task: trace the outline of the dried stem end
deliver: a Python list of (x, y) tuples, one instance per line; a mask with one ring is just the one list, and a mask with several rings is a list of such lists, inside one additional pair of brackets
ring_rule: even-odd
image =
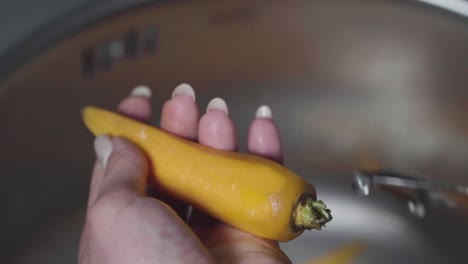
[(309, 194), (304, 194), (300, 199), (293, 210), (292, 221), (292, 225), (293, 229), (298, 231), (306, 229), (308, 230), (312, 229), (321, 230), (322, 227), (325, 227), (326, 223), (332, 220), (331, 212), (321, 200), (317, 201)]

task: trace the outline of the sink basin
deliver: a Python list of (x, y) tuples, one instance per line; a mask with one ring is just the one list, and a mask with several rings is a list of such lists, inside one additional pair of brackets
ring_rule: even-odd
[(417, 217), (408, 210), (408, 198), (393, 190), (379, 190), (366, 197), (358, 197), (350, 187), (352, 171), (390, 168), (428, 180), (468, 186), (468, 122), (466, 116), (468, 109), (468, 21), (465, 17), (412, 1), (290, 1), (163, 1), (155, 3), (133, 2), (127, 5), (97, 4), (52, 24), (0, 58), (0, 162), (0, 173), (6, 181), (1, 188), (1, 195), (7, 203), (3, 210), (0, 247), (2, 263), (68, 263), (76, 260), (78, 241), (84, 217), (89, 178), (93, 161), (92, 138), (80, 121), (80, 108), (92, 104), (111, 109), (136, 85), (144, 84), (152, 87), (154, 105), (157, 112), (177, 84), (187, 81), (196, 89), (198, 105), (203, 109), (211, 98), (219, 96), (226, 100), (238, 129), (240, 149), (245, 150), (246, 130), (259, 104), (269, 104), (283, 137), (286, 165), (317, 186), (318, 195), (333, 211), (334, 219), (324, 230), (307, 232), (297, 239), (281, 245), (295, 263), (306, 263), (351, 245), (358, 249), (353, 263), (467, 263), (466, 238), (468, 231), (468, 199), (462, 196), (453, 207), (428, 204), (424, 217)]

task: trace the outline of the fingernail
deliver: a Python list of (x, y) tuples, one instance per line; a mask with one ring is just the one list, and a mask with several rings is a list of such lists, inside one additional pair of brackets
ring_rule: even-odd
[(107, 164), (109, 158), (112, 152), (113, 147), (111, 138), (110, 137), (105, 135), (97, 136), (94, 142), (94, 147), (96, 155), (102, 166), (105, 168)]
[(271, 119), (272, 117), (272, 112), (269, 106), (265, 105), (263, 105), (259, 107), (256, 112), (256, 118), (266, 118)]
[(138, 86), (137, 86), (132, 90), (131, 95), (134, 96), (140, 96), (148, 98), (150, 98), (152, 94), (150, 88), (146, 86), (142, 85)]
[(208, 112), (214, 110), (219, 110), (223, 112), (227, 115), (229, 115), (229, 113), (226, 102), (223, 99), (219, 98), (215, 98), (211, 100), (208, 105), (207, 108), (206, 112)]
[(188, 84), (185, 83), (178, 85), (174, 90), (172, 94), (172, 98), (179, 95), (187, 95), (193, 99), (195, 102), (195, 94), (194, 89)]

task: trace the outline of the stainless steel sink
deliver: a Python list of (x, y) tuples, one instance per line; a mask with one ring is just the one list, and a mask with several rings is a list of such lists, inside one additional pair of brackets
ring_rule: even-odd
[(258, 104), (270, 104), (283, 136), (287, 165), (315, 184), (319, 195), (333, 211), (334, 219), (323, 231), (306, 233), (296, 240), (281, 245), (293, 261), (299, 263), (322, 256), (350, 243), (359, 244), (362, 249), (353, 263), (467, 263), (468, 198), (443, 193), (455, 206), (426, 204), (424, 218), (409, 212), (409, 203), (421, 195), (418, 191), (394, 188), (381, 189), (366, 197), (357, 196), (350, 187), (354, 170), (391, 169), (426, 180), (468, 186), (468, 76), (468, 18), (412, 1), (167, 1), (119, 6), (111, 8), (104, 3), (62, 19), (13, 49), (0, 59), (0, 173), (4, 180), (0, 193), (3, 202), (0, 246), (2, 263), (66, 263), (76, 261), (78, 239), (85, 212), (86, 197), (93, 156), (91, 135), (84, 129), (80, 119), (80, 108), (91, 103), (112, 109), (135, 85), (146, 84), (153, 88), (156, 111), (178, 83), (187, 82), (195, 87), (201, 109), (214, 96), (226, 98), (237, 127), (242, 150), (246, 141), (246, 130)]

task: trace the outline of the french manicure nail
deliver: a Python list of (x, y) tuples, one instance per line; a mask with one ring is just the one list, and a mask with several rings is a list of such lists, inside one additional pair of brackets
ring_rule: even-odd
[(105, 168), (107, 164), (109, 158), (112, 152), (113, 147), (111, 138), (110, 137), (105, 135), (97, 136), (94, 142), (94, 147), (96, 155), (102, 166)]
[(266, 118), (271, 119), (272, 117), (272, 112), (269, 106), (265, 105), (263, 105), (259, 107), (256, 112), (256, 118)]
[(187, 95), (193, 99), (195, 102), (195, 94), (194, 90), (189, 84), (183, 83), (182, 83), (175, 88), (172, 94), (172, 97), (174, 97), (178, 95)]
[(148, 98), (150, 98), (152, 94), (150, 88), (146, 86), (142, 85), (138, 86), (137, 86), (132, 90), (131, 95), (134, 96), (140, 96)]
[(208, 112), (214, 110), (219, 110), (223, 112), (227, 115), (229, 115), (229, 113), (228, 108), (226, 103), (223, 99), (219, 98), (215, 98), (211, 100), (208, 105), (207, 108), (206, 112)]

